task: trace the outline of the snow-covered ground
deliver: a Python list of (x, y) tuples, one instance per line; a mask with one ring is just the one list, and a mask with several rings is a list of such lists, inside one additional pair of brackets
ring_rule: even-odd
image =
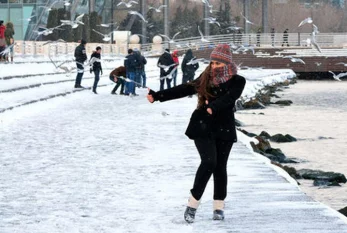
[[(293, 180), (263, 157), (252, 152), (248, 145), (249, 138), (239, 133), (239, 142), (233, 146), (228, 166), (229, 182), (225, 222), (212, 222), (212, 185), (210, 181), (204, 195), (194, 224), (188, 225), (183, 221), (183, 214), (189, 193), (199, 161), (199, 157), (193, 143), (183, 134), (197, 101), (196, 97), (161, 103), (149, 104), (145, 98), (147, 89), (137, 89), (139, 97), (115, 96), (109, 94), (114, 85), (108, 80), (107, 71), (99, 83), (106, 86), (98, 88), (99, 96), (87, 90), (8, 110), (0, 114), (0, 233), (27, 232), (154, 232), (296, 232), (347, 233), (347, 221), (335, 211), (315, 201), (303, 194)], [(0, 110), (54, 94), (72, 91), (75, 73), (69, 78), (62, 74), (17, 79), (0, 80), (1, 90), (5, 90), (55, 80), (71, 79), (73, 81), (10, 92), (0, 93)], [(293, 77), (294, 73), (290, 70), (239, 71), (248, 80), (243, 96), (250, 97), (265, 84)], [(44, 63), (31, 71), (32, 64), (14, 64), (0, 65), (0, 77), (22, 75), (30, 70), (31, 74), (41, 74), (54, 72), (52, 65)], [(155, 59), (150, 59), (147, 66), (148, 86), (155, 90), (159, 89), (158, 70)], [(109, 68), (121, 65), (122, 60), (105, 64)], [(92, 86), (92, 79), (83, 79), (82, 86)], [(3, 75), (3, 68), (10, 70)], [(198, 74), (204, 69), (202, 64)], [(87, 72), (84, 77), (92, 77)]]

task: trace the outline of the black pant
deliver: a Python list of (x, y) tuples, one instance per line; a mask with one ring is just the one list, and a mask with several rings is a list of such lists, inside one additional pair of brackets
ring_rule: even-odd
[(97, 86), (100, 79), (100, 74), (101, 70), (97, 68), (95, 68), (94, 71), (95, 77), (93, 87), (93, 91), (96, 91)]
[(161, 78), (160, 81), (160, 91), (164, 90), (164, 89), (165, 79), (167, 84), (167, 89), (171, 88), (171, 83), (172, 79), (165, 77), (167, 78), (159, 77)]
[(196, 200), (200, 200), (203, 194), (207, 184), (212, 174), (214, 179), (214, 193), (213, 200), (225, 200), (227, 193), (227, 163), (228, 159), (233, 143), (232, 141), (226, 141), (217, 139), (205, 138), (194, 139), (194, 141), (201, 158), (201, 163), (197, 171), (194, 182), (193, 189), (191, 189), (191, 193)]
[(112, 76), (108, 77), (110, 78), (110, 80), (116, 83), (116, 85), (112, 91), (111, 93), (115, 93), (119, 87), (120, 85), (121, 87), (120, 94), (124, 94), (124, 89), (125, 81), (123, 79), (119, 78), (117, 78), (117, 82), (114, 81), (114, 77)]
[(186, 84), (185, 83), (193, 81), (194, 79), (195, 74), (193, 73), (183, 73), (182, 82), (182, 84)]
[(83, 65), (82, 65), (78, 63), (76, 63), (77, 67), (77, 74), (75, 83), (75, 87), (81, 86), (81, 83), (84, 72), (84, 68)]

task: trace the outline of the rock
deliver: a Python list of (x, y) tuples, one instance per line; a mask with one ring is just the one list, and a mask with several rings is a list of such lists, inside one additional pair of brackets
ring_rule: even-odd
[(265, 108), (264, 104), (260, 102), (260, 101), (256, 99), (253, 99), (249, 101), (244, 103), (243, 105), (244, 109), (263, 109)]
[(265, 115), (265, 114), (261, 112), (259, 113), (257, 114), (259, 115)]
[(279, 98), (281, 98), (279, 96), (275, 94), (271, 94), (270, 97)]
[(253, 137), (258, 136), (256, 134), (248, 132), (248, 131), (238, 128), (239, 131), (243, 133), (249, 137)]
[(241, 127), (245, 125), (240, 121), (236, 119), (235, 120), (235, 124), (237, 127)]
[(270, 94), (271, 94), (268, 90), (268, 92), (261, 94), (257, 94), (256, 97), (260, 102), (266, 105), (269, 105), (271, 101), (270, 101), (271, 99)]
[(235, 107), (235, 111), (242, 110), (244, 109), (243, 104), (241, 100), (237, 100), (235, 104), (235, 105), (234, 109)]
[(272, 136), (270, 134), (265, 131), (263, 131), (258, 135), (264, 137), (267, 139), (268, 139)]
[(331, 182), (331, 181), (324, 179), (315, 179), (313, 183), (314, 186), (341, 186), (338, 182), (334, 181)]
[(303, 178), (299, 175), (294, 167), (280, 165), (282, 164), (275, 162), (272, 161), (271, 163), (280, 167), (286, 171), (292, 178), (296, 179), (300, 179)]
[(345, 207), (343, 208), (337, 211), (339, 211), (339, 212), (347, 217), (347, 207)]
[(287, 134), (284, 136), (288, 139), (292, 141), (290, 142), (297, 141), (297, 139), (289, 134)]
[(270, 154), (274, 156), (274, 159), (271, 159), (277, 162), (281, 162), (279, 163), (286, 161), (287, 158), (286, 157), (282, 151), (280, 149), (276, 148), (270, 148), (266, 150), (265, 151), (266, 154)]
[(330, 182), (337, 181), (335, 182), (342, 183), (346, 183), (346, 177), (341, 173), (330, 172), (326, 172), (319, 170), (305, 169), (302, 169), (298, 170), (298, 172), (304, 179), (308, 179), (317, 180), (315, 179), (322, 180), (326, 180)]
[(286, 142), (290, 142), (297, 141), (294, 137), (288, 134), (285, 135), (281, 134), (276, 134), (270, 137), (270, 141), (280, 143)]
[(255, 138), (260, 142), (256, 145), (259, 150), (265, 152), (267, 152), (265, 151), (271, 149), (271, 146), (269, 141), (264, 137), (260, 136), (256, 136)]
[(292, 104), (293, 102), (290, 100), (280, 100), (273, 103), (274, 104), (283, 105), (288, 106)]

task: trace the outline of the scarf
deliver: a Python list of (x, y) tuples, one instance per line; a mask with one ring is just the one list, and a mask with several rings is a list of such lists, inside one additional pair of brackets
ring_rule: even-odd
[(218, 86), (219, 84), (227, 82), (227, 81), (233, 77), (231, 76), (237, 74), (237, 68), (235, 64), (234, 63), (230, 63), (226, 65), (225, 66), (212, 69), (211, 70), (212, 83), (211, 84), (215, 86)]

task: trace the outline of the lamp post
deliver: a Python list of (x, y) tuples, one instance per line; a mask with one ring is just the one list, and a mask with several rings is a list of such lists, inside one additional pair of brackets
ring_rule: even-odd
[(111, 24), (112, 22), (111, 27), (111, 33), (112, 31), (111, 36), (111, 44), (115, 43), (114, 42), (114, 34), (113, 36), (114, 32), (113, 34), (114, 28), (114, 23), (113, 25), (114, 21), (114, 7), (113, 9), (114, 5), (114, 0), (111, 0)]

